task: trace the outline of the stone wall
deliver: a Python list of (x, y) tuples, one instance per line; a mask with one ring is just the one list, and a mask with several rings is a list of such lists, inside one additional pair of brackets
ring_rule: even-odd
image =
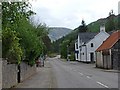
[[(3, 62), (2, 65), (2, 88), (9, 88), (18, 84), (18, 65), (14, 64), (8, 64), (6, 60), (1, 61)], [(32, 75), (36, 73), (36, 66), (35, 65), (33, 66), (32, 67), (27, 64), (23, 62), (20, 64), (20, 82), (21, 82), (28, 78)]]
[(17, 65), (15, 64), (7, 64), (7, 61), (3, 60), (2, 67), (2, 88), (9, 88), (17, 84)]
[(120, 40), (113, 46), (112, 51), (112, 55), (113, 65), (113, 69), (117, 69), (118, 70), (120, 66), (119, 67), (120, 63), (119, 57), (120, 55)]
[(2, 59), (0, 57), (0, 90), (2, 89)]
[(20, 70), (21, 68), (20, 72), (21, 70), (20, 75), (20, 80), (21, 82), (28, 78), (29, 77), (36, 73), (36, 66), (35, 65), (31, 67), (32, 66), (25, 64), (27, 63), (22, 62), (20, 65)]

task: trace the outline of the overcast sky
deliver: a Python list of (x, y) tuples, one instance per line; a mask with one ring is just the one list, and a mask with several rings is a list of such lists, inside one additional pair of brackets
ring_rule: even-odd
[(37, 13), (36, 14), (34, 17), (35, 22), (38, 23), (45, 23), (50, 27), (65, 27), (73, 29), (77, 27), (81, 24), (81, 20), (84, 19), (87, 25), (88, 24), (94, 21), (95, 21), (100, 18), (104, 18), (107, 17), (111, 9), (112, 11), (112, 8), (114, 12), (117, 16), (118, 12), (118, 3), (120, 0), (34, 0), (32, 1), (31, 2), (32, 6), (32, 10)]

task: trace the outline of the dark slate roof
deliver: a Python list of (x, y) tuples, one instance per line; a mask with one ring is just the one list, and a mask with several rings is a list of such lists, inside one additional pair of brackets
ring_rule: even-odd
[(115, 33), (115, 30), (112, 31), (106, 32), (111, 35), (114, 31)]
[(89, 32), (82, 32), (84, 33), (80, 33), (78, 34), (80, 39), (82, 39), (82, 43), (83, 41), (85, 43), (94, 38), (94, 36), (95, 36), (99, 33)]

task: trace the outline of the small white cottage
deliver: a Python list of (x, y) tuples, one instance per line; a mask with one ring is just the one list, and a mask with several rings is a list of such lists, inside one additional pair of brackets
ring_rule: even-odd
[(96, 50), (103, 42), (104, 41), (109, 37), (109, 35), (106, 31), (105, 33), (105, 27), (103, 24), (100, 28), (100, 32), (98, 33), (87, 32), (85, 33), (80, 33), (78, 34), (78, 38), (75, 43), (75, 57), (77, 61), (85, 62), (89, 62), (87, 63), (91, 62), (95, 62), (96, 60), (95, 61), (96, 57), (95, 52)]

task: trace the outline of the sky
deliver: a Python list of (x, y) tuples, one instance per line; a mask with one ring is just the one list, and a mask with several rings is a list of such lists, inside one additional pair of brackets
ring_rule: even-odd
[(118, 16), (118, 3), (120, 0), (31, 0), (30, 2), (32, 5), (32, 9), (36, 14), (33, 18), (35, 23), (37, 24), (41, 23), (45, 23), (48, 27), (64, 27), (72, 29), (74, 29), (80, 25), (82, 20), (83, 20), (88, 24), (101, 18), (104, 18), (108, 16), (110, 11), (113, 10), (116, 16), (117, 14)]

